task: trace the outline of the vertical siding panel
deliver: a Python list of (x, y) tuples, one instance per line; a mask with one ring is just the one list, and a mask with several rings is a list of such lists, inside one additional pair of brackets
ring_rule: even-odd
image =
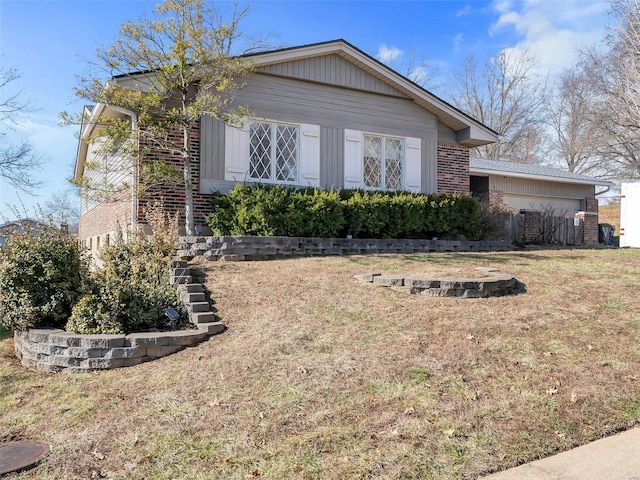
[(201, 116), (200, 145), (200, 180), (219, 180), (224, 179), (224, 124), (218, 120), (208, 115)]
[(423, 160), (422, 179), (423, 193), (437, 193), (437, 161), (436, 142), (431, 139), (423, 139), (423, 146), (422, 156)]
[(217, 127), (218, 136), (214, 140), (217, 146), (217, 157), (214, 161), (214, 164), (217, 165), (213, 179), (218, 180), (224, 180), (225, 156), (224, 154), (225, 150), (225, 126), (223, 122), (216, 120), (218, 128)]
[(339, 128), (321, 127), (321, 168), (320, 172), (321, 178), (321, 184), (324, 188), (331, 189), (339, 189), (343, 187), (344, 163), (343, 155), (344, 147), (344, 130)]
[(261, 67), (257, 70), (282, 76), (315, 81), (352, 88), (370, 90), (374, 92), (403, 97), (407, 97), (389, 85), (336, 54), (322, 56)]
[(330, 57), (323, 61), (328, 64), (323, 68), (329, 75), (327, 79), (328, 83), (332, 83), (334, 84), (338, 83), (338, 79), (337, 75), (338, 75), (336, 63), (334, 58)]

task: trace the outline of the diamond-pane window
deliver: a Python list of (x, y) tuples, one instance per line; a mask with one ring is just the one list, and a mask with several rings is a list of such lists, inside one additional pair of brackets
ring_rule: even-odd
[(268, 181), (282, 183), (295, 183), (297, 179), (298, 131), (298, 127), (289, 125), (261, 122), (252, 122), (250, 128), (250, 147), (249, 178), (253, 180)]
[(402, 189), (403, 167), (403, 156), (404, 140), (397, 138), (387, 137), (365, 134), (363, 137), (363, 183), (366, 188), (391, 189)]
[(364, 135), (364, 155), (363, 174), (364, 186), (371, 188), (382, 188), (382, 149), (382, 138), (369, 135)]

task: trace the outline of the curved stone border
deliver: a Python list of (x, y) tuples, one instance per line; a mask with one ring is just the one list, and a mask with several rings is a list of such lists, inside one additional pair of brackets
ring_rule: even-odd
[(392, 254), (396, 253), (407, 254), (438, 252), (459, 252), (504, 251), (512, 250), (512, 246), (503, 241), (459, 241), (431, 239), (358, 239), (336, 238), (280, 237), (233, 236), (217, 237), (197, 237), (181, 237), (180, 244), (176, 254), (176, 258), (189, 260), (198, 257), (211, 261), (242, 261), (265, 260), (291, 257), (374, 254)]
[(83, 335), (70, 333), (59, 329), (32, 329), (25, 331), (17, 331), (13, 334), (16, 353), (23, 366), (39, 371), (52, 372), (80, 373), (94, 370), (120, 368), (135, 365), (171, 354), (201, 342), (210, 335), (206, 330), (182, 330), (178, 331), (134, 333), (127, 335)]
[(379, 286), (390, 287), (394, 290), (412, 294), (416, 294), (437, 297), (480, 298), (494, 296), (501, 296), (525, 292), (524, 285), (511, 275), (505, 274), (494, 268), (488, 267), (479, 267), (475, 269), (487, 276), (478, 279), (464, 278), (423, 278), (392, 276), (388, 276), (378, 273), (359, 275), (355, 275), (355, 279)]
[(94, 370), (102, 370), (132, 366), (171, 354), (204, 341), (209, 336), (223, 332), (226, 327), (222, 322), (217, 321), (215, 314), (210, 311), (210, 304), (206, 300), (203, 284), (192, 283), (191, 272), (185, 261), (176, 260), (171, 263), (171, 274), (168, 281), (178, 289), (190, 319), (197, 329), (160, 332), (102, 335), (86, 335), (70, 333), (63, 330), (50, 328), (32, 329), (14, 332), (14, 345), (17, 357), (26, 368), (46, 372), (82, 373)]

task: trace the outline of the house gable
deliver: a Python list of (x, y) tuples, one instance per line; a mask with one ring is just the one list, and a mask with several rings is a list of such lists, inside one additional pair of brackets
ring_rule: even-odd
[(257, 72), (268, 74), (348, 88), (408, 99), (409, 97), (392, 86), (371, 74), (337, 54), (329, 54), (321, 56), (288, 61), (264, 66), (257, 68)]
[(258, 53), (246, 56), (254, 65), (258, 69), (293, 61), (300, 61), (317, 58), (329, 55), (337, 55), (367, 73), (401, 93), (425, 110), (435, 115), (439, 122), (445, 125), (455, 132), (455, 142), (468, 147), (475, 147), (495, 142), (499, 139), (497, 133), (453, 106), (429, 92), (344, 40), (340, 39), (332, 41), (298, 47), (287, 48), (275, 51)]

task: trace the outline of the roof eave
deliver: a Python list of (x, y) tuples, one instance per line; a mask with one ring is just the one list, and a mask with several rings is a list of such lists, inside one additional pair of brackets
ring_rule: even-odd
[(585, 185), (614, 186), (615, 184), (606, 180), (592, 179), (579, 179), (541, 175), (503, 171), (490, 169), (476, 168), (470, 167), (469, 174), (483, 175), (487, 176), (490, 175), (514, 178), (520, 178), (534, 180), (555, 182), (558, 183), (568, 183)]

